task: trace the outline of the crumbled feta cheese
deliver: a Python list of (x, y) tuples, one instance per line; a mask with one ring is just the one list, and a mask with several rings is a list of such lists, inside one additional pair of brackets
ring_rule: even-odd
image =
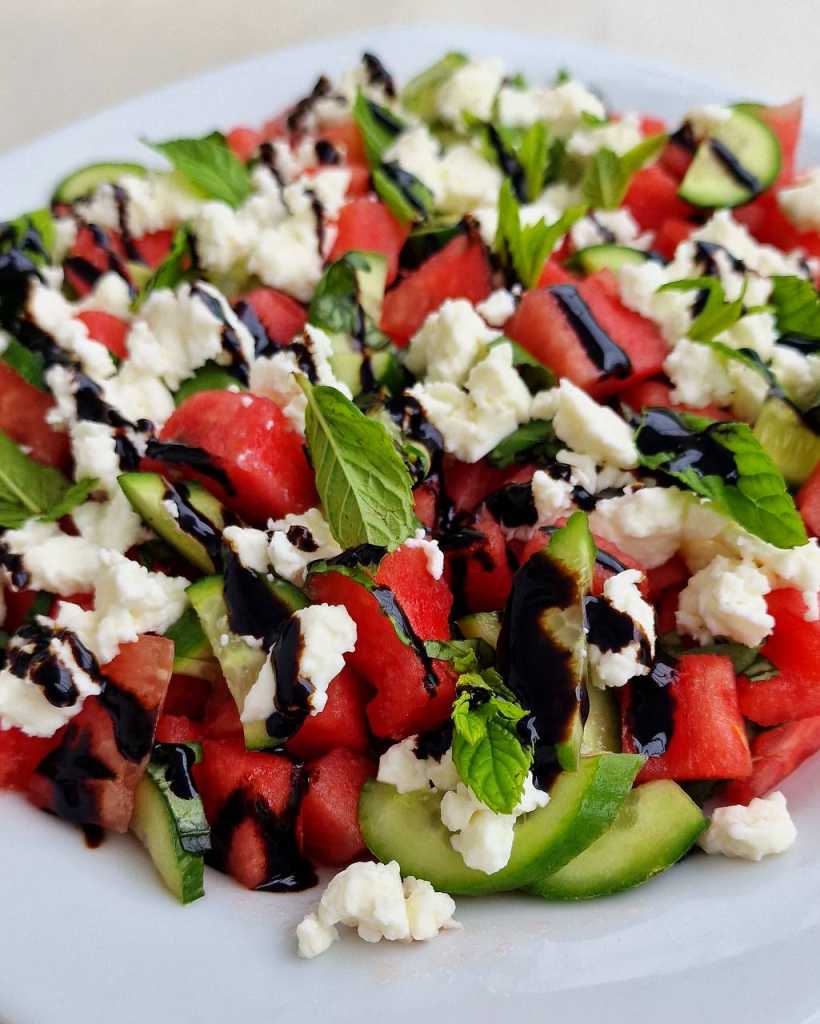
[(105, 183), (100, 185), (89, 199), (77, 201), (77, 211), (84, 220), (110, 230), (120, 231), (120, 209), (116, 196), (115, 187), (120, 189), (126, 196), (125, 208), (129, 233), (135, 237), (171, 227), (195, 215), (202, 200), (195, 195), (181, 188), (175, 175), (158, 173), (144, 176), (126, 174), (119, 178), (115, 184)]
[(820, 168), (814, 168), (804, 177), (793, 185), (780, 189), (777, 195), (778, 203), (790, 221), (801, 231), (815, 231), (820, 230)]
[(113, 493), (109, 501), (87, 501), (73, 510), (72, 517), (74, 523), (83, 539), (102, 548), (107, 548), (123, 554), (136, 545), (150, 538), (152, 534), (145, 527), (141, 518), (133, 509), (122, 491)]
[(485, 357), (472, 367), (466, 383), (466, 391), (449, 382), (433, 382), (415, 385), (409, 393), (419, 401), (431, 422), (442, 434), (446, 450), (466, 462), (476, 462), (530, 417), (531, 395), (513, 366), (512, 347), (506, 342), (493, 347)]
[(679, 631), (695, 637), (701, 645), (710, 644), (717, 635), (752, 647), (760, 645), (774, 627), (774, 619), (768, 614), (765, 596), (771, 589), (768, 578), (753, 564), (717, 556), (709, 565), (691, 577), (680, 596), (676, 620)]
[(706, 104), (692, 109), (685, 115), (684, 120), (690, 127), (696, 139), (700, 140), (711, 136), (732, 117), (733, 111), (728, 107), (716, 104)]
[(543, 470), (537, 470), (532, 479), (532, 492), (538, 518), (536, 527), (552, 525), (559, 518), (567, 514), (573, 507), (573, 488), (572, 484), (564, 480), (554, 478)]
[(264, 284), (280, 289), (305, 303), (310, 299), (323, 271), (323, 258), (320, 249), (317, 217), (308, 197), (305, 197), (299, 185), (287, 185), (284, 191), (285, 201), (291, 210), (291, 215), (259, 231), (254, 240), (247, 261), (247, 268), (250, 273), (258, 275)]
[(732, 525), (730, 527), (730, 535), (740, 556), (755, 562), (768, 577), (773, 588), (779, 586), (789, 586), (801, 591), (806, 606), (805, 621), (815, 621), (819, 619), (818, 594), (820, 590), (820, 547), (816, 538), (811, 538), (807, 544), (785, 549), (776, 547)]
[[(172, 393), (160, 377), (154, 374), (151, 368), (142, 364), (137, 360), (129, 358), (119, 369), (117, 375), (104, 382), (103, 392), (105, 400), (115, 408), (127, 419), (133, 422), (143, 419), (149, 420), (159, 429), (174, 411), (175, 406)], [(134, 337), (137, 326), (129, 334), (129, 341)], [(51, 374), (56, 370), (61, 368), (54, 367), (47, 372)], [(142, 329), (147, 330), (144, 324)]]
[(792, 275), (805, 276), (806, 272), (799, 255), (785, 253), (774, 246), (757, 242), (744, 225), (734, 220), (730, 210), (719, 210), (714, 213), (709, 221), (693, 233), (692, 240), (708, 241), (723, 246), (735, 257), (745, 264), (746, 269), (766, 276), (779, 275)]
[(425, 553), (427, 569), (434, 580), (440, 579), (444, 570), (444, 555), (439, 546), (438, 541), (427, 538), (425, 529), (419, 529), (414, 537), (405, 541), (404, 546), (410, 548), (421, 548)]
[[(150, 572), (143, 566), (112, 550), (100, 549), (97, 553), (96, 571), (89, 582), (94, 588), (94, 609), (89, 611), (65, 602), (60, 605), (57, 622), (75, 632), (103, 664), (115, 658), (121, 644), (136, 641), (143, 632), (163, 633), (180, 617), (187, 604), (185, 591), (190, 582), (184, 578)], [(91, 586), (87, 584), (74, 591), (90, 590)]]
[(333, 878), (322, 896), (316, 911), (308, 915), (297, 928), (298, 951), (300, 956), (310, 958), (324, 952), (338, 936), (336, 925), (341, 924), (356, 929), (359, 937), (368, 942), (425, 940), (435, 937), (441, 930), (461, 927), (453, 920), (456, 905), (449, 895), (436, 892), (429, 882), (409, 876), (402, 882), (398, 862), (392, 861), (387, 864), (364, 862), (353, 863)]
[(477, 207), (495, 204), (502, 181), (501, 173), (497, 167), (485, 160), (475, 148), (465, 145), (454, 145), (440, 158), (438, 180), (432, 187), (437, 206), (442, 212), (454, 215), (462, 215)]
[(552, 88), (542, 87), (521, 90), (510, 86), (504, 86), (499, 93), (499, 115), (502, 123), (514, 126), (528, 126), (537, 120), (546, 120), (557, 135), (566, 136), (580, 124), (583, 113), (602, 120), (607, 113), (601, 100), (578, 81), (568, 80)]
[(765, 361), (771, 358), (778, 335), (775, 318), (771, 313), (763, 311), (746, 314), (727, 330), (717, 336), (717, 340), (735, 349), (748, 349), (753, 351)]
[(442, 822), (448, 830), (454, 833), (450, 838), (451, 845), (461, 856), (467, 866), (491, 875), (504, 868), (510, 860), (514, 838), (515, 819), (549, 803), (549, 795), (534, 786), (531, 775), (527, 775), (521, 798), (511, 814), (496, 814), (479, 801), (471, 790), (461, 782), (454, 791), (446, 792), (442, 798), (440, 812)]
[(644, 487), (632, 493), (599, 501), (590, 516), (590, 527), (593, 532), (612, 542), (626, 554), (636, 559), (649, 570), (661, 565), (674, 555), (680, 543), (689, 502), (688, 495), (674, 487)]
[(422, 123), (411, 127), (399, 135), (384, 155), (385, 161), (398, 163), (403, 169), (423, 182), (433, 193), (437, 200), (443, 191), (440, 179), (440, 148), (437, 141)]
[(26, 309), (33, 323), (51, 337), (60, 348), (78, 360), (84, 372), (97, 381), (114, 375), (115, 366), (110, 353), (104, 345), (90, 338), (85, 324), (74, 316), (75, 310), (61, 293), (33, 279), (30, 283)]
[(226, 274), (245, 260), (258, 226), (248, 217), (222, 201), (210, 201), (203, 204), (192, 221), (192, 228), (196, 237), (196, 253), (202, 266), (213, 273)]
[(713, 403), (723, 406), (730, 404), (734, 390), (729, 376), (724, 358), (710, 346), (685, 338), (681, 338), (664, 361), (663, 368), (674, 386), (671, 396), (671, 401), (699, 408)]
[(235, 553), (243, 567), (259, 573), (264, 573), (269, 570), (268, 545), (269, 541), (268, 534), (264, 531), (253, 528), (247, 528), (231, 525), (225, 528), (223, 532), (223, 539)]
[[(77, 662), (71, 643), (62, 630), (52, 634), (46, 651), (38, 654), (34, 641), (15, 634), (10, 640), (6, 661), (11, 661), (17, 653), (24, 658), (28, 652), (35, 655), (31, 668), (44, 658), (51, 662), (55, 662), (70, 675), (71, 681), (76, 690), (76, 698), (69, 704), (53, 704), (39, 680), (27, 672), (20, 676), (7, 667), (0, 670), (0, 730), (17, 727), (29, 736), (50, 737), (68, 721), (80, 712), (87, 696), (100, 693), (101, 687)], [(40, 624), (47, 628), (51, 620), (40, 619)]]
[(691, 319), (691, 309), (696, 293), (675, 291), (663, 292), (657, 290), (670, 281), (691, 275), (688, 267), (679, 269), (671, 265), (665, 267), (652, 259), (638, 263), (626, 263), (618, 270), (617, 275), (621, 299), (627, 307), (654, 321), (660, 328), (664, 338), (668, 343), (673, 344), (687, 332)]
[(99, 571), (99, 552), (97, 546), (84, 538), (65, 535), (56, 523), (42, 522), (32, 518), (17, 530), (7, 530), (2, 540), (11, 553), (22, 557), (24, 570), (29, 574), (29, 585), (31, 589), (43, 590), (63, 596), (91, 592)]
[(288, 514), (284, 519), (269, 522), (271, 532), (268, 555), (272, 566), (278, 575), (300, 586), (304, 583), (307, 566), (313, 561), (332, 558), (341, 553), (342, 549), (333, 536), (319, 508), (312, 508), (301, 514)]
[(643, 233), (629, 210), (623, 208), (615, 210), (597, 210), (577, 221), (570, 229), (570, 237), (575, 251), (588, 247), (603, 244), (617, 244), (639, 249), (647, 249), (651, 243), (652, 234)]
[(702, 849), (709, 854), (717, 854), (759, 862), (765, 856), (784, 852), (795, 843), (797, 831), (789, 813), (785, 796), (778, 791), (765, 798), (753, 798), (748, 806), (738, 805), (717, 808), (712, 815), (710, 826), (698, 841)]
[[(654, 609), (643, 598), (637, 585), (644, 576), (639, 570), (629, 569), (611, 576), (604, 582), (603, 597), (615, 609), (630, 617), (646, 640), (650, 659), (654, 654), (656, 634)], [(589, 653), (591, 682), (600, 688), (624, 686), (632, 677), (649, 674), (650, 666), (644, 659), (641, 644), (638, 640), (630, 641), (622, 650), (606, 650), (599, 647), (590, 636)]]
[(71, 447), (75, 465), (74, 471), (75, 479), (80, 480), (85, 478), (98, 479), (100, 487), (112, 495), (119, 491), (118, 478), (121, 471), (114, 435), (111, 428), (105, 424), (86, 420), (79, 420), (71, 424), (70, 431)]
[(603, 125), (580, 128), (571, 135), (567, 143), (567, 152), (573, 156), (590, 157), (600, 149), (606, 147), (620, 156), (637, 145), (643, 140), (639, 115), (635, 113), (628, 113), (617, 121), (611, 121)]
[(489, 329), (467, 300), (461, 299), (445, 300), (440, 308), (429, 315), (411, 340), (405, 355), (405, 362), (409, 370), (418, 377), (424, 376), (427, 381), (448, 381), (457, 385), (463, 384), (471, 367), (489, 343), (499, 337), (498, 332)]
[(624, 469), (636, 467), (638, 463), (638, 455), (630, 426), (610, 408), (600, 405), (585, 392), (564, 377), (559, 385), (559, 400), (553, 423), (556, 435), (570, 448), (593, 456), (600, 461)]
[(502, 288), (494, 291), (482, 302), (475, 307), (477, 312), (491, 327), (502, 327), (514, 313), (516, 308), (515, 296), (506, 289)]
[(820, 383), (820, 358), (816, 355), (806, 355), (789, 346), (776, 344), (771, 355), (771, 368), (781, 386), (789, 398), (802, 408), (810, 406), (816, 401)]
[(80, 312), (86, 310), (101, 311), (125, 320), (129, 319), (131, 315), (131, 295), (127, 281), (118, 273), (111, 271), (101, 275), (87, 295), (75, 304), (75, 309)]
[(377, 781), (395, 786), (400, 794), (421, 790), (433, 789), (441, 791), (448, 791), (456, 789), (458, 782), (458, 775), (453, 762), (451, 750), (447, 750), (438, 761), (432, 757), (420, 757), (416, 756), (417, 735), (413, 735), (391, 745), (380, 758), (378, 768)]
[(444, 83), (438, 91), (437, 102), (438, 114), (444, 121), (457, 126), (461, 126), (464, 113), (470, 114), (484, 121), (491, 120), (494, 101), (501, 86), (504, 74), (504, 62), (498, 58), (483, 58), (472, 60), (458, 68)]

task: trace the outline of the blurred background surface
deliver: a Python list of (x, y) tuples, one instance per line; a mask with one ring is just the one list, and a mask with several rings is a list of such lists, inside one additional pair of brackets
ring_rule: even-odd
[(781, 101), (801, 93), (808, 97), (810, 114), (820, 115), (820, 0), (588, 0), (505, 0), (495, 4), (450, 0), (252, 0), (135, 0), (116, 3), (104, 0), (0, 0), (0, 149), (6, 149), (131, 96), (227, 62), (332, 33), (360, 30), (366, 47), (368, 27), (441, 21), (441, 49), (458, 47), (457, 23), (488, 24), (589, 42), (701, 72), (726, 81), (741, 95)]

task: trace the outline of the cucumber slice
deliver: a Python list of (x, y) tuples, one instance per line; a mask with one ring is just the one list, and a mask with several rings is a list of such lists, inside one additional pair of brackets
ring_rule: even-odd
[(694, 205), (705, 207), (732, 207), (748, 202), (771, 185), (778, 175), (781, 164), (780, 144), (776, 136), (768, 126), (748, 111), (735, 108), (731, 118), (719, 126), (710, 137), (701, 142), (678, 191), (680, 197)]
[(754, 425), (753, 431), (763, 447), (776, 464), (789, 484), (798, 487), (807, 480), (820, 460), (820, 437), (806, 424), (797, 411), (790, 403), (779, 397), (771, 396), (765, 402)]
[(101, 184), (114, 182), (126, 174), (143, 177), (148, 173), (143, 165), (130, 162), (101, 162), (87, 165), (76, 170), (65, 177), (55, 187), (51, 202), (64, 203), (71, 203), (90, 194)]
[[(204, 578), (191, 585), (186, 592), (198, 617), (230, 691), (241, 714), (247, 694), (256, 681), (266, 657), (264, 651), (249, 644), (230, 629), (221, 575), (213, 575)], [(285, 580), (275, 579), (267, 583), (285, 608), (295, 611), (310, 603), (302, 592)], [(263, 749), (278, 745), (278, 741), (269, 735), (263, 722), (243, 723), (247, 749)]]
[(244, 392), (248, 389), (224, 368), (210, 361), (195, 372), (193, 376), (183, 381), (174, 395), (174, 403), (178, 406), (190, 396), (200, 391), (217, 390), (225, 390), (231, 387)]
[(173, 641), (175, 646), (175, 653), (172, 672), (215, 682), (221, 674), (218, 662), (213, 656), (211, 646), (203, 630), (198, 616), (193, 608), (188, 608), (178, 620), (168, 629), (165, 636)]
[[(222, 504), (204, 488), (194, 482), (174, 486), (158, 473), (130, 472), (118, 476), (120, 486), (133, 508), (152, 529), (186, 559), (203, 572), (212, 573), (216, 570), (214, 555), (225, 522)], [(187, 508), (196, 530), (211, 540), (208, 545), (181, 525), (187, 521), (183, 515), (173, 516), (166, 505), (166, 500), (177, 506), (178, 512)]]
[(383, 254), (373, 251), (362, 251), (361, 254), (368, 264), (367, 269), (360, 267), (355, 270), (358, 287), (358, 300), (363, 310), (376, 324), (380, 322), (387, 277), (387, 260)]
[(396, 357), (390, 349), (362, 351), (346, 334), (330, 334), (332, 350), (329, 360), (335, 376), (347, 385), (354, 397), (370, 387), (371, 381), (377, 385), (387, 381), (395, 372)]
[(589, 708), (588, 716), (584, 724), (581, 751), (582, 756), (605, 752), (618, 752), (621, 748), (620, 714), (614, 695), (609, 691), (590, 685), (587, 689)]
[(359, 823), (367, 846), (381, 862), (398, 861), (402, 874), (427, 879), (438, 889), (456, 895), (491, 893), (519, 888), (560, 869), (599, 837), (610, 826), (644, 759), (636, 755), (605, 754), (583, 760), (577, 771), (561, 773), (550, 790), (550, 804), (518, 819), (510, 862), (493, 876), (467, 867), (449, 842), (451, 834), (440, 821), (440, 793), (421, 791), (400, 795), (393, 786), (371, 781), (364, 785), (359, 802)]
[(579, 250), (567, 262), (567, 266), (573, 269), (579, 269), (588, 275), (604, 269), (615, 271), (626, 265), (643, 263), (651, 258), (645, 251), (622, 245), (608, 243), (589, 246)]
[(676, 783), (665, 779), (640, 785), (628, 795), (609, 830), (577, 857), (557, 872), (528, 887), (526, 891), (550, 900), (577, 900), (609, 895), (641, 884), (674, 864), (691, 848), (708, 823), (698, 807)]
[(481, 639), (488, 643), (491, 647), (496, 648), (501, 628), (501, 615), (497, 612), (480, 612), (464, 616), (456, 623), (463, 637), (470, 639)]
[(186, 792), (191, 795), (181, 796), (186, 787), (169, 781), (168, 763), (155, 759), (158, 752), (170, 748), (186, 757), (185, 775), (190, 765), (201, 758), (201, 749), (198, 744), (160, 745), (135, 791), (135, 804), (130, 827), (135, 836), (143, 843), (164, 883), (182, 904), (190, 903), (204, 895), (204, 851), (210, 848), (209, 830), (201, 799), (192, 786)]

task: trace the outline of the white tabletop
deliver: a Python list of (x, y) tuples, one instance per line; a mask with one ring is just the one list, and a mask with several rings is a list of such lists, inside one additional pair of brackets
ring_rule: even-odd
[[(446, 23), (491, 24), (593, 42), (723, 78), (743, 96), (784, 100), (801, 93), (820, 105), (820, 11), (816, 0), (783, 0), (778, 4), (752, 0), (508, 0), (494, 4), (463, 0), (275, 0), (126, 0), (0, 0), (0, 150), (15, 146), (77, 118), (163, 84), (233, 60), (308, 39), (361, 28), (363, 46), (367, 45), (368, 27), (442, 19), (441, 50), (459, 46), (458, 32)], [(319, 69), (305, 68), (306, 86)], [(545, 67), (545, 78), (555, 70)]]

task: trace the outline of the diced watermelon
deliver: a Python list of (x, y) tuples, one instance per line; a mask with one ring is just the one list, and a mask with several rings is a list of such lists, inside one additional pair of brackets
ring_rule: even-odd
[(513, 466), (502, 469), (493, 466), (485, 460), (474, 463), (463, 462), (448, 454), (443, 459), (443, 475), (445, 491), (456, 513), (473, 512), (486, 497), (508, 484), (526, 482), (531, 479), (535, 471), (536, 466)]
[(770, 726), (793, 720), (820, 715), (820, 621), (805, 621), (805, 602), (800, 592), (792, 589), (777, 589), (766, 596), (768, 612), (775, 620), (774, 630), (761, 648), (761, 654), (775, 665), (779, 672), (778, 676), (769, 680), (753, 682), (741, 676), (738, 681), (740, 706), (744, 715), (759, 725)]
[(88, 331), (90, 338), (102, 344), (115, 356), (120, 359), (126, 359), (128, 355), (126, 344), (126, 339), (129, 329), (129, 324), (118, 317), (102, 311), (88, 310), (77, 314), (76, 318), (84, 323)]
[(350, 251), (357, 250), (379, 252), (387, 258), (387, 283), (393, 282), (397, 273), (399, 254), (408, 234), (408, 227), (400, 222), (384, 204), (372, 197), (354, 198), (341, 208), (337, 223), (337, 234), (329, 257), (331, 261), (337, 260)]
[(346, 196), (352, 199), (366, 197), (370, 192), (370, 170), (368, 166), (364, 164), (348, 164), (347, 169), (350, 173), (350, 178), (346, 192)]
[(710, 405), (703, 407), (693, 407), (674, 403), (671, 398), (672, 388), (667, 384), (660, 381), (646, 380), (625, 389), (620, 395), (621, 400), (637, 412), (647, 407), (658, 407), (669, 408), (679, 411), (687, 412), (717, 420), (728, 420), (732, 418), (727, 410), (715, 405)]
[(642, 230), (655, 230), (661, 227), (668, 219), (687, 220), (694, 209), (677, 195), (679, 183), (659, 162), (639, 170), (633, 177), (628, 188), (623, 205), (630, 211)]
[(5, 620), (3, 624), (4, 631), (10, 634), (15, 632), (26, 620), (38, 595), (38, 591), (30, 589), (15, 591), (9, 586), (5, 586), (3, 594), (6, 610)]
[[(344, 605), (356, 623), (359, 637), (366, 638), (347, 659), (349, 666), (376, 690), (376, 695), (366, 707), (371, 730), (379, 737), (398, 739), (439, 725), (449, 714), (454, 694), (455, 678), (448, 664), (438, 661), (428, 663), (436, 684), (428, 677), (422, 653), (412, 645), (403, 643), (382, 605), (365, 585), (339, 572), (328, 572), (309, 576), (308, 592), (313, 601)], [(376, 584), (391, 591), (382, 595), (387, 604), (394, 598), (419, 641), (450, 638), (449, 615), (453, 597), (445, 580), (433, 580), (429, 573), (424, 550), (402, 547), (384, 558), (375, 576)]]
[(686, 564), (680, 556), (676, 555), (661, 565), (646, 571), (648, 579), (648, 598), (653, 602), (669, 589), (674, 588), (680, 590), (688, 581), (690, 574)]
[(115, 232), (102, 230), (96, 227), (82, 226), (68, 254), (67, 261), (64, 268), (66, 279), (76, 293), (82, 297), (91, 291), (98, 276), (111, 271), (117, 272), (130, 281), (126, 266), (127, 256), (120, 236)]
[(661, 371), (668, 347), (654, 324), (622, 305), (611, 293), (611, 274), (594, 274), (575, 286), (578, 296), (585, 304), (596, 323), (629, 358), (632, 370), (624, 376), (605, 375), (589, 356), (581, 340), (551, 288), (539, 288), (525, 294), (516, 312), (505, 328), (505, 333), (520, 344), (559, 376), (568, 378), (597, 398), (609, 396)]
[(326, 865), (341, 866), (367, 855), (367, 850), (358, 824), (358, 805), (361, 789), (367, 779), (374, 777), (376, 767), (372, 759), (345, 749), (333, 749), (308, 765), (309, 785), (303, 799), (299, 817), (303, 832), (305, 853), (312, 859)]
[(508, 561), (504, 534), (498, 523), (486, 508), (482, 508), (473, 520), (466, 523), (454, 534), (445, 549), (445, 576), (454, 594), (454, 618), (469, 612), (501, 610), (505, 606), (512, 584), (513, 572)]
[(789, 219), (778, 203), (778, 188), (771, 188), (750, 203), (733, 211), (736, 220), (744, 223), (754, 237), (759, 241), (773, 245), (787, 252), (797, 248), (803, 249), (809, 256), (820, 257), (820, 231), (800, 231)]
[(119, 832), (127, 831), (133, 808), (134, 790), (145, 769), (153, 742), (155, 729), (170, 679), (174, 653), (173, 642), (163, 637), (144, 635), (136, 642), (123, 645), (118, 656), (101, 669), (107, 681), (101, 695), (87, 698), (80, 713), (61, 730), (59, 743), (38, 765), (29, 782), (28, 795), (35, 804), (71, 821), (97, 825)]
[(320, 139), (330, 142), (334, 147), (343, 151), (346, 163), (367, 165), (367, 158), (361, 133), (356, 123), (351, 119), (345, 119), (323, 125), (320, 131)]
[(0, 428), (16, 442), (29, 448), (34, 459), (59, 468), (65, 468), (69, 460), (69, 442), (67, 433), (59, 433), (46, 422), (46, 414), (53, 408), (54, 403), (49, 393), (41, 390), (26, 381), (9, 366), (0, 361)]
[(367, 751), (370, 740), (365, 711), (365, 706), (371, 694), (366, 684), (361, 681), (350, 668), (346, 667), (333, 679), (328, 688), (326, 705), (320, 714), (308, 716), (298, 731), (288, 742), (287, 746), (290, 753), (299, 760), (310, 760), (327, 753), (334, 748), (343, 748), (356, 752)]
[(300, 857), (301, 827), (296, 818), (303, 776), (302, 766), (295, 766), (286, 755), (264, 751), (246, 751), (240, 742), (204, 740), (202, 761), (192, 768), (211, 829), (212, 850), (209, 861), (250, 889), (288, 887), (281, 884), (288, 874), (310, 875), (310, 868)]
[(306, 319), (306, 312), (303, 306), (293, 298), (282, 292), (270, 287), (260, 286), (243, 295), (241, 299), (249, 303), (263, 327), (269, 339), (277, 345), (285, 345), (291, 342), (295, 336), (303, 331)]
[(773, 790), (808, 758), (820, 751), (820, 716), (815, 716), (788, 723), (762, 733), (753, 739), (751, 746), (753, 773), (748, 779), (731, 782), (719, 793), (722, 804), (748, 804), (753, 798), (763, 796)]
[(229, 131), (226, 135), (226, 142), (235, 155), (244, 162), (248, 161), (263, 140), (262, 132), (246, 126), (237, 126)]
[(249, 522), (264, 525), (269, 518), (279, 519), (288, 513), (302, 512), (318, 503), (313, 474), (303, 448), (303, 438), (291, 428), (279, 406), (266, 397), (222, 391), (200, 391), (186, 399), (174, 412), (162, 429), (159, 440), (202, 449), (209, 454), (218, 473), (226, 474), (229, 487), (220, 479), (194, 471), (186, 464), (144, 460), (146, 467), (176, 479), (195, 478)]
[(813, 536), (820, 536), (820, 463), (797, 494), (796, 502), (809, 534)]
[(143, 235), (133, 240), (133, 244), (141, 261), (152, 269), (157, 267), (168, 255), (172, 243), (174, 231), (164, 229)]
[(763, 106), (757, 109), (757, 116), (766, 123), (778, 138), (781, 149), (781, 169), (775, 184), (780, 186), (793, 180), (795, 171), (795, 158), (801, 130), (804, 101), (801, 96), (791, 101), (777, 106)]
[(181, 743), (199, 741), (203, 738), (202, 729), (200, 724), (183, 715), (165, 713), (161, 715), (158, 721), (155, 736), (155, 743)]
[(244, 734), (236, 702), (230, 693), (224, 680), (220, 679), (212, 684), (212, 689), (206, 705), (202, 724), (204, 734), (207, 738), (215, 740), (235, 740), (244, 743)]
[(176, 673), (171, 678), (163, 710), (166, 715), (180, 715), (198, 719), (204, 715), (206, 706), (211, 692), (211, 685), (207, 680)]
[(488, 296), (492, 287), (491, 272), (484, 244), (476, 234), (459, 234), (389, 291), (385, 296), (381, 326), (399, 346), (405, 346), (430, 313), (437, 309), (446, 299), (463, 297), (476, 304)]
[[(638, 777), (638, 783), (663, 778), (678, 780), (707, 779), (743, 779), (752, 773), (752, 762), (743, 719), (740, 712), (732, 663), (727, 657), (697, 654), (680, 657), (678, 664), (677, 678), (665, 688), (674, 726), (664, 752), (648, 758)], [(641, 752), (633, 737), (633, 725), (644, 716), (640, 712), (647, 707), (644, 688), (655, 686), (648, 677), (644, 680), (630, 682), (621, 690), (623, 721), (622, 742), (624, 753)], [(663, 731), (664, 721), (653, 716), (651, 722)]]
[(564, 268), (556, 258), (552, 256), (545, 264), (538, 281), (538, 287), (540, 288), (558, 284), (570, 284), (575, 282), (579, 279)]
[(676, 614), (678, 607), (681, 587), (672, 586), (654, 599), (656, 611), (656, 632), (659, 637), (666, 633), (676, 631), (677, 627)]
[(697, 226), (695, 223), (675, 218), (669, 218), (656, 231), (652, 247), (654, 251), (658, 253), (666, 259), (672, 260), (679, 245), (688, 239)]
[(694, 153), (689, 147), (673, 140), (669, 140), (659, 156), (659, 164), (676, 182), (680, 183), (684, 177), (692, 161)]
[(432, 530), (435, 524), (439, 490), (437, 482), (425, 481), (415, 487), (413, 491), (414, 509), (415, 514), (420, 523), (426, 528)]
[(0, 789), (8, 789), (25, 790), (36, 767), (49, 751), (60, 742), (60, 734), (45, 738), (29, 736), (16, 727), (0, 731)]

